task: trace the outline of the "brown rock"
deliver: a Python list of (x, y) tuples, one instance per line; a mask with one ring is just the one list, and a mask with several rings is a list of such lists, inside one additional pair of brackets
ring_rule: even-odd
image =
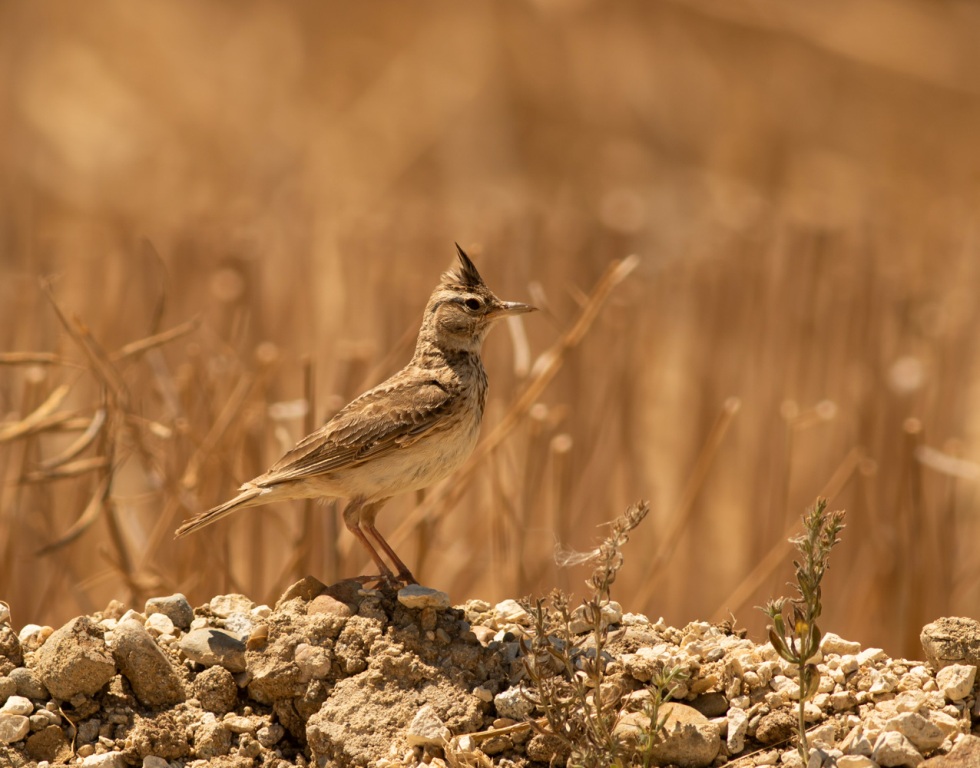
[(151, 718), (137, 716), (133, 727), (127, 738), (127, 751), (136, 755), (140, 760), (149, 755), (160, 757), (170, 761), (189, 756), (190, 748), (185, 730), (169, 712), (163, 712)]
[(32, 734), (26, 741), (26, 750), (29, 756), (35, 760), (40, 761), (67, 763), (71, 756), (71, 748), (64, 733), (58, 725), (50, 725)]
[(172, 706), (185, 700), (183, 684), (170, 662), (142, 624), (137, 621), (126, 621), (119, 624), (112, 633), (113, 657), (120, 670), (129, 682), (138, 700), (146, 706), (156, 708)]
[(35, 653), (35, 665), (45, 686), (53, 697), (62, 700), (69, 700), (78, 695), (92, 696), (115, 676), (117, 668), (105, 642), (104, 630), (88, 617), (83, 616), (74, 619), (55, 631)]
[(0, 624), (0, 675), (5, 675), (13, 669), (20, 666), (23, 662), (23, 656), (20, 642), (16, 634), (10, 626), (6, 624)]
[(300, 598), (306, 602), (310, 601), (327, 590), (327, 586), (314, 577), (308, 575), (288, 587), (276, 603), (276, 609), (279, 609), (282, 604), (296, 598)]
[(238, 698), (238, 687), (231, 672), (220, 666), (213, 666), (201, 672), (194, 680), (192, 686), (193, 692), (203, 708), (218, 715), (222, 715), (234, 709)]
[(307, 608), (307, 613), (312, 615), (319, 613), (331, 614), (346, 618), (351, 616), (353, 612), (347, 604), (327, 594), (323, 594), (314, 598), (309, 604)]
[(963, 664), (980, 666), (980, 622), (974, 619), (959, 617), (945, 617), (924, 626), (920, 638), (925, 655), (932, 666), (937, 671), (951, 664)]
[(758, 741), (764, 744), (774, 744), (789, 738), (794, 734), (797, 723), (796, 719), (787, 710), (780, 709), (771, 712), (763, 716), (760, 721), (755, 736)]

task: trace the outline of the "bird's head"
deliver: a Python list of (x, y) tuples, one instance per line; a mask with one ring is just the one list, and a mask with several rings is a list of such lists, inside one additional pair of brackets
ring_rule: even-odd
[(502, 301), (489, 289), (473, 263), (457, 243), (458, 266), (442, 275), (441, 282), (432, 294), (426, 307), (422, 334), (443, 350), (479, 352), (484, 338), (492, 325), (501, 318), (534, 311), (535, 307), (517, 302)]

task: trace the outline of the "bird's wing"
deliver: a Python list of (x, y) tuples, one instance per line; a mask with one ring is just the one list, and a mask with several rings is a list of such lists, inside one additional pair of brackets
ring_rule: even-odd
[(424, 436), (438, 430), (453, 398), (450, 390), (436, 379), (418, 380), (393, 378), (355, 399), (322, 427), (302, 440), (265, 473), (251, 481), (260, 487), (298, 480), (356, 465), (362, 462), (408, 446)]

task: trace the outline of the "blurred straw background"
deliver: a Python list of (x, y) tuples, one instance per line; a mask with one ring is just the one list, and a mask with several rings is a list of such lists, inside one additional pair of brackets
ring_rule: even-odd
[(400, 367), (409, 356), (426, 297), (461, 242), (500, 297), (534, 302), (544, 310), (490, 336), (485, 353), (492, 389), (483, 436), (502, 424), (506, 433), (470, 470), (425, 495), (389, 501), (379, 523), (420, 579), (462, 601), (580, 589), (586, 571), (556, 567), (554, 545), (587, 550), (634, 498), (650, 497), (655, 512), (631, 540), (616, 594), (626, 608), (676, 623), (734, 618), (761, 641), (765, 599), (789, 593), (791, 534), (818, 493), (847, 510), (847, 526), (824, 587), (825, 629), (915, 658), (921, 625), (942, 615), (980, 615), (980, 568), (977, 484), (980, 473), (980, 242), (980, 6), (967, 2), (596, 1), (358, 3), (188, 2), (7, 2), (0, 3), (0, 594), (18, 623), (59, 623), (117, 599), (140, 608), (145, 597), (183, 590), (195, 605), (228, 590), (267, 602), (307, 572), (329, 582), (368, 567), (330, 506), (251, 509), (185, 541), (171, 539), (179, 520), (226, 497), (349, 399)]

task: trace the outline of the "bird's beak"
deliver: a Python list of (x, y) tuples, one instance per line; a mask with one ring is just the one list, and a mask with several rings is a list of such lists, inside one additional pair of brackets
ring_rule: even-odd
[(530, 305), (517, 302), (501, 302), (494, 308), (490, 315), (494, 317), (499, 317), (522, 314), (532, 312), (538, 309)]

